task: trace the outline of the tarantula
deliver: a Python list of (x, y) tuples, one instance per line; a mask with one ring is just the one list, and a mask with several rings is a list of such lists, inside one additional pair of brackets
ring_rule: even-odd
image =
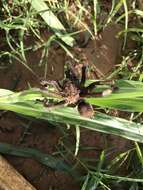
[(57, 103), (53, 105), (51, 105), (45, 101), (44, 100), (44, 105), (48, 107), (53, 107), (61, 105), (70, 106), (77, 106), (78, 111), (80, 114), (82, 116), (90, 118), (93, 117), (94, 113), (93, 106), (86, 102), (85, 99), (87, 97), (100, 97), (110, 95), (115, 88), (112, 84), (111, 87), (101, 92), (92, 92), (95, 87), (96, 89), (96, 85), (102, 84), (101, 83), (101, 81), (98, 81), (94, 82), (87, 86), (85, 86), (86, 78), (86, 66), (83, 66), (82, 69), (82, 74), (81, 79), (77, 79), (79, 78), (77, 77), (72, 69), (68, 69), (66, 72), (66, 78), (63, 82), (62, 85), (60, 82), (56, 81), (44, 81), (44, 80), (40, 82), (43, 87), (44, 85), (45, 89), (48, 85), (52, 85), (60, 97), (61, 96), (64, 100)]

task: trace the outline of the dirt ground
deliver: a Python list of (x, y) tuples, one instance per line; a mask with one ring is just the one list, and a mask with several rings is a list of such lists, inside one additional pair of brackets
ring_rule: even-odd
[[(93, 41), (89, 40), (85, 47), (76, 47), (72, 50), (75, 57), (81, 61), (78, 63), (74, 63), (59, 46), (51, 47), (48, 59), (48, 68), (47, 79), (55, 79), (59, 80), (63, 78), (64, 72), (63, 67), (64, 63), (69, 63), (74, 65), (78, 72), (83, 64), (89, 65), (94, 69), (87, 75), (92, 78), (103, 77), (111, 72), (115, 67), (118, 61), (121, 44), (119, 39), (115, 38), (115, 34), (119, 31), (119, 27), (110, 26), (102, 33), (97, 41)], [(60, 131), (55, 127), (51, 127), (47, 122), (37, 121), (30, 121), (14, 113), (7, 112), (0, 117), (0, 142), (6, 142), (15, 145), (34, 148), (46, 153), (51, 154), (55, 151), (61, 135)], [(12, 156), (4, 156), (21, 174), (39, 190), (55, 189), (62, 190), (70, 189), (79, 190), (80, 188), (78, 183), (74, 181), (72, 177), (66, 173), (53, 170), (42, 165), (33, 159), (29, 159)], [(85, 151), (79, 154), (81, 156), (85, 156), (89, 158), (97, 158), (103, 149), (113, 147), (115, 153), (126, 150), (130, 143), (128, 141), (118, 137), (114, 137), (111, 135), (105, 135), (84, 129), (81, 129), (81, 145), (84, 147), (95, 147), (95, 150), (89, 151)], [(0, 71), (1, 80), (0, 81), (0, 87), (17, 91), (25, 89), (28, 87), (28, 82), (31, 86), (38, 87), (39, 85), (37, 78), (20, 63), (15, 63), (6, 69)], [(27, 62), (36, 74), (39, 77), (43, 77), (44, 66), (38, 67), (41, 54), (40, 51), (32, 53), (32, 51), (27, 54)], [(27, 132), (24, 131), (30, 126)], [(106, 136), (106, 144), (104, 140)]]

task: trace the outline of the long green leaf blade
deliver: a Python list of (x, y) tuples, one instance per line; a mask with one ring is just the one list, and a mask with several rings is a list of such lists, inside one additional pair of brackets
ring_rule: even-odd
[(56, 158), (53, 156), (43, 153), (38, 150), (31, 148), (24, 148), (15, 146), (10, 144), (4, 143), (0, 143), (0, 153), (5, 154), (7, 154), (17, 156), (29, 158), (33, 158), (40, 162), (40, 163), (45, 165), (49, 167), (57, 170), (68, 171), (70, 170), (70, 167), (65, 163), (61, 160), (57, 158)]
[(64, 40), (64, 43), (72, 47), (74, 45), (75, 41), (72, 37), (67, 34), (66, 35), (66, 31), (64, 27), (60, 21), (58, 19), (53, 13), (48, 6), (43, 0), (33, 0), (31, 1), (30, 1), (32, 6), (40, 15), (48, 25), (63, 42)]
[[(106, 133), (112, 134), (124, 137), (128, 139), (140, 142), (143, 142), (143, 125), (142, 125), (122, 119), (105, 115), (107, 114), (95, 113), (95, 118), (87, 118), (80, 116), (76, 108), (65, 107), (55, 108), (49, 109), (43, 106), (43, 103), (37, 102), (37, 99), (42, 99), (45, 97), (54, 99), (59, 102), (61, 97), (52, 97), (49, 91), (45, 91), (38, 89), (31, 89), (15, 93), (13, 92), (0, 89), (0, 110), (8, 110), (12, 111), (29, 116), (54, 122), (65, 123), (77, 126), (81, 126), (89, 129), (101, 132)], [(100, 106), (109, 108), (113, 108), (130, 111), (143, 111), (143, 105), (142, 101), (143, 97), (143, 83), (134, 81), (124, 81), (123, 80), (115, 82), (119, 89), (118, 92), (114, 93), (110, 96), (99, 98), (87, 98), (86, 100), (92, 104)]]
[(44, 107), (42, 106), (44, 105), (34, 104), (36, 103), (32, 101), (30, 101), (26, 103), (0, 103), (0, 109), (13, 111), (22, 114), (40, 119), (42, 119), (55, 122), (72, 124), (73, 125), (79, 125), (88, 129), (105, 133), (112, 134), (124, 137), (128, 139), (140, 142), (143, 142), (143, 125), (138, 124), (122, 119), (114, 117), (99, 113), (96, 113), (94, 118), (91, 119), (80, 116), (76, 109), (77, 108), (71, 108), (67, 107), (52, 109), (49, 110)]

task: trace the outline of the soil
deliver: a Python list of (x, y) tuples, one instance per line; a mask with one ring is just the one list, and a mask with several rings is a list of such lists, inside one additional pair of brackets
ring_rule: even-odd
[[(46, 78), (52, 80), (61, 80), (64, 75), (64, 63), (72, 63), (78, 73), (83, 64), (89, 65), (93, 68), (88, 75), (92, 78), (103, 77), (111, 72), (117, 63), (121, 45), (120, 40), (114, 37), (121, 28), (113, 25), (110, 26), (100, 33), (100, 38), (88, 41), (85, 47), (78, 48), (76, 47), (72, 52), (75, 58), (80, 61), (73, 64), (73, 60), (58, 46), (52, 46), (49, 51), (48, 61), (47, 66), (48, 64)], [(4, 142), (24, 147), (29, 147), (37, 149), (47, 154), (51, 154), (57, 150), (56, 147), (62, 135), (59, 129), (50, 125), (46, 122), (40, 121), (31, 121), (16, 114), (11, 112), (5, 112), (0, 119), (0, 142)], [(22, 158), (14, 156), (5, 156), (6, 159), (32, 184), (39, 190), (55, 189), (62, 190), (70, 189), (79, 190), (80, 188), (79, 183), (75, 182), (71, 176), (63, 172), (56, 171), (46, 167), (33, 159)], [(26, 56), (28, 64), (36, 74), (35, 76), (20, 63), (13, 64), (7, 68), (0, 71), (1, 80), (0, 81), (0, 88), (10, 89), (12, 90), (19, 91), (27, 88), (29, 83), (32, 86), (39, 87), (38, 79), (44, 77), (44, 71), (45, 65), (41, 66), (39, 62), (42, 52), (41, 50), (33, 52), (32, 49)], [(113, 154), (109, 158), (113, 157), (118, 153), (127, 150), (130, 145), (130, 141), (110, 135), (105, 135), (84, 129), (81, 129), (81, 141), (80, 143), (82, 147), (94, 147), (94, 150), (88, 150), (79, 152), (78, 156), (81, 158), (82, 156), (93, 159), (98, 158), (102, 150), (110, 148), (113, 148)], [(26, 42), (32, 44), (34, 39), (27, 37)], [(44, 33), (43, 38), (47, 38), (49, 34)], [(23, 135), (28, 126), (29, 126), (28, 132), (24, 135)], [(70, 131), (69, 136), (70, 138)]]

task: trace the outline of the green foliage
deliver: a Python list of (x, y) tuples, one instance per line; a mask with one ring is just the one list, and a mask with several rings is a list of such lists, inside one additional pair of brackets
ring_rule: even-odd
[[(76, 108), (63, 107), (57, 108), (48, 108), (44, 107), (43, 103), (39, 103), (37, 100), (45, 97), (51, 99), (55, 98), (55, 100), (59, 101), (61, 100), (57, 97), (50, 96), (49, 91), (43, 91), (39, 89), (32, 89), (21, 92), (13, 93), (9, 91), (4, 90), (4, 95), (2, 95), (2, 90), (1, 88), (0, 105), (0, 109), (8, 110), (12, 111), (29, 116), (50, 121), (68, 124), (82, 126), (89, 129), (101, 132), (118, 135), (135, 141), (143, 142), (143, 126), (139, 124), (133, 123), (133, 122), (100, 113), (95, 113), (95, 117), (90, 119), (80, 116)], [(142, 95), (143, 93), (142, 87), (143, 85), (141, 82), (129, 81), (119, 81), (115, 83), (118, 84), (118, 88), (119, 88), (118, 92), (109, 96), (100, 98), (87, 98), (86, 100), (94, 105), (98, 105), (103, 107), (110, 108), (110, 107), (122, 110), (127, 110), (132, 112), (137, 111), (143, 111)]]
[(58, 158), (56, 158), (53, 156), (46, 154), (43, 153), (35, 149), (29, 148), (24, 148), (5, 143), (0, 143), (0, 153), (4, 154), (8, 154), (10, 155), (23, 157), (27, 158), (31, 158), (35, 159), (41, 163), (42, 164), (53, 169), (69, 172), (70, 172), (70, 168), (65, 162)]
[(130, 112), (142, 112), (143, 110), (142, 96), (143, 94), (143, 83), (141, 82), (124, 80), (120, 80), (115, 82), (117, 83), (115, 84), (118, 88), (118, 90), (112, 93), (110, 96), (98, 98), (93, 98), (93, 97), (85, 99), (91, 104), (107, 108), (110, 108), (122, 110)]
[(72, 47), (73, 46), (75, 42), (73, 38), (67, 33), (65, 33), (66, 31), (64, 27), (58, 19), (49, 8), (47, 4), (42, 0), (33, 0), (31, 1), (30, 1), (32, 6), (41, 16), (48, 25), (62, 41), (66, 44)]
[[(100, 98), (86, 98), (86, 101), (105, 110), (114, 109), (125, 111), (129, 113), (139, 112), (139, 116), (143, 110), (143, 83), (138, 81), (143, 81), (142, 67), (143, 61), (143, 34), (142, 23), (143, 13), (142, 6), (139, 1), (131, 0), (107, 1), (112, 3), (109, 12), (102, 7), (102, 1), (95, 0), (89, 1), (80, 1), (82, 0), (71, 1), (63, 0), (65, 1), (23, 0), (14, 0), (11, 5), (11, 1), (1, 1), (0, 17), (1, 41), (2, 48), (0, 54), (0, 69), (8, 68), (11, 63), (15, 63), (15, 60), (23, 65), (35, 75), (34, 71), (28, 66), (26, 55), (28, 51), (34, 51), (42, 49), (42, 55), (39, 65), (48, 63), (48, 51), (53, 41), (58, 43), (74, 61), (78, 61), (71, 52), (64, 44), (72, 47), (75, 41), (73, 36), (85, 30), (88, 34), (87, 40), (91, 37), (95, 39), (99, 31), (103, 29), (110, 24), (114, 23), (123, 25), (123, 30), (118, 33), (117, 37), (124, 37), (124, 42), (123, 47), (125, 51), (122, 55), (122, 61), (111, 74), (107, 79), (117, 78), (130, 79), (115, 81), (119, 89), (109, 96)], [(45, 97), (51, 100), (60, 101), (61, 99), (53, 94), (37, 89), (31, 89), (15, 93), (5, 89), (0, 89), (0, 109), (14, 111), (14, 112), (39, 119), (43, 119), (51, 122), (69, 124), (75, 127), (76, 131), (76, 141), (75, 156), (80, 150), (80, 127), (84, 127), (91, 130), (120, 136), (134, 141), (143, 142), (143, 125), (104, 114), (96, 111), (94, 118), (90, 119), (84, 118), (79, 115), (76, 108), (65, 107), (50, 109), (44, 107), (37, 99), (42, 99)], [(135, 142), (135, 147), (127, 151), (120, 153), (105, 167), (104, 163), (108, 157), (106, 159), (106, 151), (101, 152), (97, 165), (92, 166), (92, 170), (88, 168), (88, 163), (85, 163), (86, 173), (83, 180), (82, 190), (100, 189), (109, 190), (113, 188), (125, 189), (127, 186), (129, 190), (142, 189), (143, 180), (142, 179), (143, 171), (142, 173), (143, 161), (142, 144)], [(69, 166), (59, 159), (32, 149), (16, 147), (6, 144), (0, 143), (0, 152), (4, 154), (8, 154), (35, 158), (45, 165), (54, 169), (69, 171)], [(132, 168), (132, 172), (127, 176), (119, 176), (116, 172), (126, 161), (129, 163), (127, 167)], [(41, 29), (45, 30), (49, 29), (53, 31), (53, 35), (45, 42), (41, 36)], [(27, 46), (25, 40), (27, 36), (34, 36), (35, 43)], [(73, 1), (76, 8), (76, 12), (72, 12), (69, 8)], [(98, 91), (108, 88), (110, 86), (98, 86)], [(82, 31), (77, 31), (76, 27), (79, 23), (82, 27)], [(128, 49), (128, 41), (135, 45)], [(46, 71), (47, 65), (43, 74), (46, 76)], [(67, 19), (71, 16), (73, 20)], [(118, 185), (122, 182), (123, 186)], [(128, 81), (132, 79), (137, 81)], [(87, 18), (87, 24), (85, 21)]]

